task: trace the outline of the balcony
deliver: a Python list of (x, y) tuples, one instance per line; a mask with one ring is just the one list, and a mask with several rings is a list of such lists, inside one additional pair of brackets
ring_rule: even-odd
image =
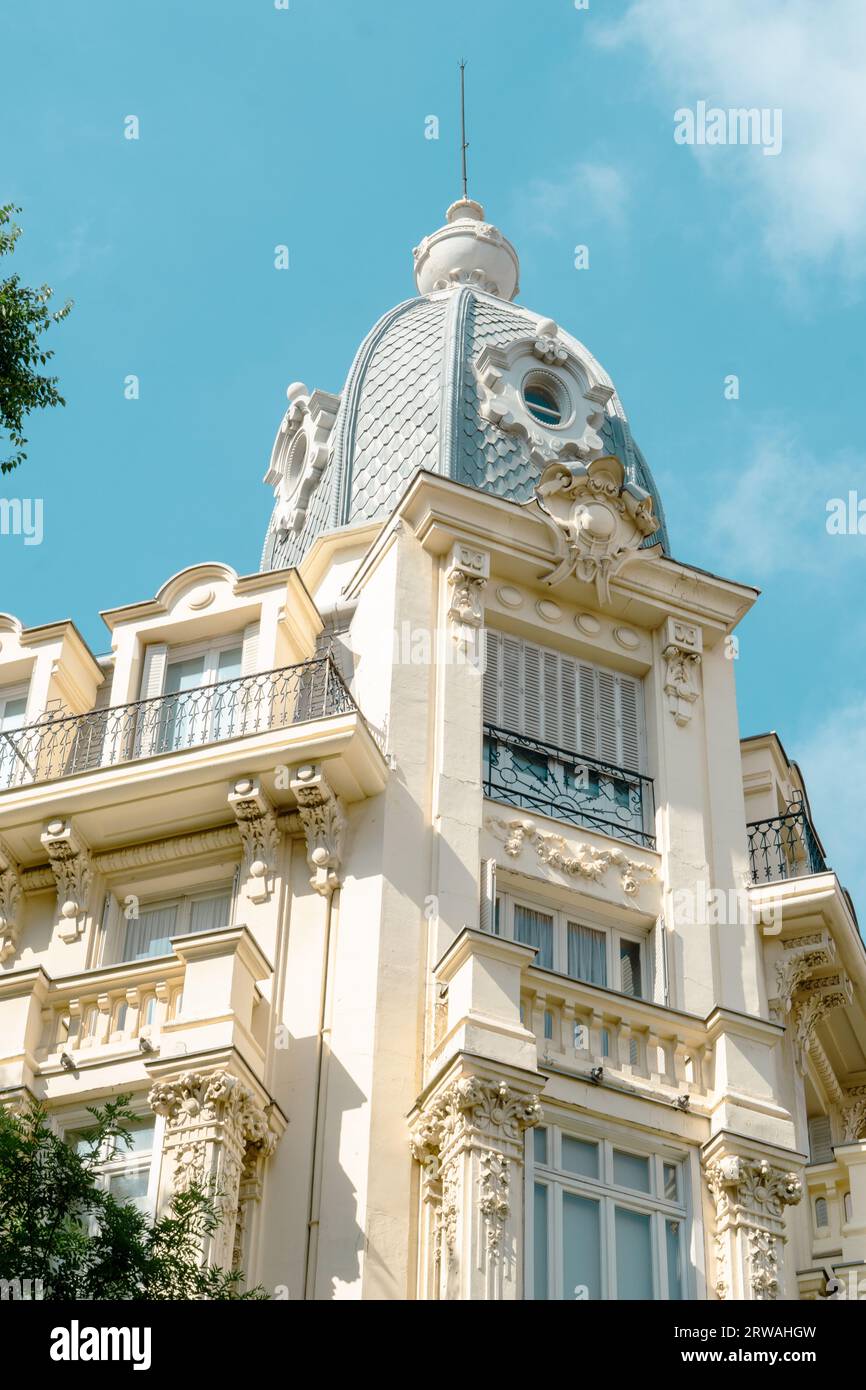
[(0, 791), (69, 776), (258, 733), (358, 710), (331, 658), (325, 657), (261, 674), (242, 677), (75, 716), (48, 716), (38, 723), (0, 734)]
[(494, 801), (532, 811), (650, 849), (655, 848), (655, 837), (651, 832), (655, 811), (652, 779), (602, 760), (586, 757), (485, 723), (484, 732), (483, 795)]
[(782, 816), (747, 823), (752, 883), (758, 884), (775, 882), (827, 872), (828, 868), (819, 842), (805, 808), (800, 802), (794, 802)]
[(236, 678), (79, 715), (46, 715), (36, 724), (0, 733), (0, 833), (13, 856), (25, 867), (42, 861), (41, 833), (48, 818), (75, 817), (77, 830), (90, 850), (96, 852), (154, 837), (192, 832), (222, 825), (234, 815), (226, 798), (232, 779), (257, 776), (276, 809), (292, 810), (295, 801), (285, 771), (301, 763), (322, 763), (333, 790), (348, 804), (381, 792), (389, 774), (378, 736), (364, 718), (330, 657), (322, 657), (266, 672)]

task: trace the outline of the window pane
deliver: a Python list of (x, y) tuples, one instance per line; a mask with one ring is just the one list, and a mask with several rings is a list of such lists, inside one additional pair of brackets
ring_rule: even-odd
[(124, 956), (125, 960), (134, 960), (171, 953), (170, 939), (176, 932), (177, 904), (167, 906), (142, 909), (137, 919), (131, 919), (127, 924)]
[(615, 1212), (616, 1256), (616, 1287), (618, 1300), (650, 1300), (653, 1296), (650, 1216), (617, 1206)]
[(147, 1194), (149, 1171), (146, 1167), (133, 1172), (118, 1172), (111, 1175), (108, 1181), (109, 1192), (119, 1203), (133, 1202), (140, 1204)]
[(517, 904), (514, 909), (514, 937), (517, 941), (537, 948), (538, 953), (535, 959), (535, 965), (545, 969), (553, 969), (553, 919), (550, 915), (527, 908)]
[(148, 1152), (152, 1150), (155, 1130), (154, 1120), (143, 1117), (129, 1122), (124, 1122), (123, 1127), (129, 1135), (132, 1143), (128, 1146), (121, 1140), (116, 1141), (113, 1146), (113, 1158), (122, 1160), (126, 1156), (134, 1152)]
[(605, 987), (607, 983), (606, 952), (606, 937), (604, 932), (569, 922), (567, 939), (568, 945), (567, 973), (570, 977)]
[(533, 1278), (535, 1300), (545, 1300), (549, 1297), (548, 1290), (548, 1188), (542, 1184), (535, 1184), (534, 1191), (533, 1233), (534, 1237)]
[(616, 1185), (647, 1193), (650, 1193), (650, 1170), (649, 1159), (642, 1156), (614, 1150), (614, 1181)]
[(548, 1132), (546, 1128), (542, 1127), (536, 1127), (533, 1132), (534, 1134), (534, 1161), (541, 1164), (547, 1164), (548, 1160)]
[(600, 1206), (597, 1201), (563, 1192), (563, 1300), (598, 1300), (601, 1296)]
[(190, 903), (189, 928), (190, 933), (219, 929), (228, 925), (231, 913), (231, 895), (228, 891), (208, 897), (194, 900)]
[(678, 1178), (679, 1174), (678, 1165), (666, 1163), (663, 1165), (664, 1185), (664, 1196), (667, 1201), (679, 1201), (679, 1183)]
[(620, 958), (621, 992), (637, 998), (642, 997), (640, 957), (640, 943), (620, 940)]
[(668, 1294), (669, 1300), (678, 1301), (683, 1300), (682, 1240), (681, 1235), (681, 1222), (669, 1219), (666, 1223), (666, 1239)]
[(599, 1165), (597, 1144), (562, 1134), (562, 1168), (569, 1173), (587, 1177), (598, 1178)]

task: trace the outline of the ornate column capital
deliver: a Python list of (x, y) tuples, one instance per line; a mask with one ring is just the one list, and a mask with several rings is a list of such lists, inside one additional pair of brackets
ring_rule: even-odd
[(854, 1143), (866, 1137), (866, 1087), (860, 1086), (848, 1090), (845, 1094), (845, 1100), (841, 1109), (844, 1143)]
[[(465, 1075), (450, 1078), (419, 1109), (410, 1128), (410, 1150), (423, 1169), (423, 1198), (429, 1213), (428, 1250), (428, 1280), (445, 1297), (469, 1298), (520, 1297), (519, 1261), (522, 1190), (519, 1176), (523, 1162), (523, 1137), (526, 1130), (538, 1124), (543, 1115), (537, 1094), (523, 1085), (497, 1076)], [(480, 1224), (474, 1221), (475, 1212), (480, 1212)]]
[(785, 1241), (785, 1212), (787, 1207), (800, 1202), (804, 1186), (798, 1173), (759, 1154), (719, 1153), (704, 1164), (705, 1178), (716, 1208), (716, 1293), (720, 1299), (743, 1298), (774, 1301), (779, 1295), (779, 1260)]
[(67, 942), (75, 941), (81, 933), (88, 891), (92, 875), (91, 854), (69, 819), (55, 818), (47, 822), (40, 838), (57, 885), (58, 913), (57, 931), (60, 938)]
[(21, 925), (20, 916), (23, 892), (19, 866), (4, 842), (0, 838), (0, 962), (4, 962), (14, 957), (17, 951)]
[(164, 1154), (167, 1161), (166, 1195), (173, 1195), (197, 1186), (215, 1196), (222, 1218), (218, 1229), (209, 1240), (204, 1254), (214, 1262), (227, 1267), (239, 1267), (245, 1202), (258, 1197), (260, 1168), (276, 1147), (277, 1137), (270, 1125), (268, 1113), (248, 1086), (232, 1074), (220, 1069), (209, 1071), (189, 1071), (154, 1082), (147, 1099), (152, 1110), (166, 1119)]
[(244, 866), (246, 873), (246, 894), (253, 903), (267, 902), (272, 890), (280, 835), (275, 810), (262, 788), (258, 777), (242, 777), (231, 785), (228, 795), (228, 803), (235, 816), (244, 849)]
[(805, 1064), (806, 1057), (817, 1040), (816, 1033), (818, 1026), (831, 1012), (853, 1002), (853, 986), (851, 980), (843, 970), (834, 975), (805, 980), (799, 985), (803, 997), (797, 1006), (795, 1017), (795, 1038), (801, 1067)]
[(328, 896), (339, 884), (345, 834), (347, 823), (342, 803), (329, 784), (320, 764), (304, 764), (291, 769), (290, 786), (297, 800), (299, 815), (306, 839), (309, 864), (313, 872), (310, 882), (312, 887), (323, 896)]
[(662, 654), (666, 664), (664, 690), (668, 700), (668, 706), (676, 724), (682, 728), (690, 722), (694, 705), (699, 696), (698, 675), (702, 660), (702, 637), (701, 628), (670, 617), (666, 620), (663, 636)]

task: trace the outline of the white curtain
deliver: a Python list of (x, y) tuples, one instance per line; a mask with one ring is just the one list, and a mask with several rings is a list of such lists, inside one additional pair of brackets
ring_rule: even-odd
[(567, 973), (572, 978), (605, 987), (607, 983), (606, 952), (606, 938), (604, 932), (580, 924), (568, 923), (568, 952)]
[(552, 916), (515, 904), (514, 911), (514, 938), (519, 942), (536, 947), (538, 952), (535, 963), (538, 967), (553, 970), (553, 920)]
[(170, 953), (170, 938), (177, 933), (176, 925), (178, 912), (177, 904), (165, 906), (141, 909), (138, 917), (130, 920), (127, 925), (124, 957), (128, 960), (141, 959)]

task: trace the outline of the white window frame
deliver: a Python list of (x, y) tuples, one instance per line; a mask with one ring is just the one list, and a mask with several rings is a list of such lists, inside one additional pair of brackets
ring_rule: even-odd
[[(234, 926), (237, 900), (237, 873), (234, 878), (189, 888), (183, 893), (174, 892), (139, 898), (139, 911), (177, 906), (178, 912), (175, 935), (185, 935), (180, 924), (188, 923), (193, 901), (224, 895), (229, 896), (229, 919), (225, 927)], [(108, 915), (105, 957), (110, 957), (115, 964), (141, 964), (150, 959), (155, 960), (159, 957), (142, 957), (133, 961), (124, 954), (127, 928), (132, 920), (125, 917), (124, 904), (113, 893)]]
[(201, 686), (219, 683), (218, 667), (220, 654), (237, 647), (241, 653), (241, 663), (243, 659), (244, 631), (240, 630), (224, 637), (207, 639), (187, 644), (176, 646), (169, 645), (166, 654), (165, 668), (163, 680), (163, 694), (165, 690), (169, 668), (173, 665), (202, 656), (206, 658)]
[(30, 681), (7, 686), (0, 686), (0, 726), (5, 717), (6, 708), (9, 703), (23, 698), (25, 702), (25, 708), (24, 715), (26, 724), (27, 711), (26, 704), (29, 695)]
[[(164, 1117), (154, 1114), (147, 1106), (145, 1101), (134, 1098), (129, 1105), (135, 1120), (145, 1120), (154, 1124), (152, 1149), (139, 1152), (119, 1146), (116, 1156), (102, 1158), (94, 1169), (100, 1187), (107, 1192), (111, 1177), (119, 1173), (138, 1172), (148, 1168), (148, 1180), (144, 1203), (145, 1214), (152, 1218), (156, 1212), (160, 1169), (160, 1159), (163, 1147), (165, 1124)], [(66, 1141), (74, 1132), (94, 1128), (94, 1118), (85, 1108), (81, 1107), (73, 1111), (66, 1111), (52, 1119), (55, 1129)]]
[[(625, 997), (652, 1001), (651, 939), (649, 933), (642, 933), (639, 929), (611, 923), (583, 910), (576, 911), (564, 909), (542, 899), (536, 899), (505, 887), (498, 887), (496, 897), (498, 904), (498, 917), (494, 914), (495, 933), (508, 940), (516, 940), (514, 933), (514, 907), (519, 906), (537, 913), (543, 913), (553, 919), (553, 959), (552, 972), (579, 983), (621, 994), (620, 941), (636, 942), (640, 951), (641, 994)], [(568, 972), (568, 956), (567, 933), (569, 923), (584, 926), (604, 934), (606, 942), (606, 985), (601, 985), (579, 979)]]
[[(547, 1162), (541, 1165), (535, 1158), (535, 1130), (528, 1130), (525, 1137), (525, 1300), (534, 1301), (535, 1269), (535, 1182), (547, 1187), (548, 1301), (562, 1301), (563, 1236), (562, 1225), (562, 1192), (593, 1199), (600, 1202), (600, 1274), (603, 1300), (617, 1301), (615, 1261), (615, 1207), (621, 1207), (650, 1216), (653, 1301), (670, 1301), (667, 1262), (666, 1222), (678, 1220), (682, 1277), (680, 1302), (695, 1298), (695, 1276), (690, 1256), (692, 1227), (691, 1168), (688, 1150), (657, 1141), (590, 1119), (573, 1122), (567, 1117), (553, 1116), (539, 1128), (547, 1130)], [(598, 1145), (599, 1178), (592, 1178), (566, 1172), (561, 1162), (562, 1135)], [(641, 1193), (614, 1183), (613, 1177), (614, 1150), (649, 1159), (651, 1193)], [(678, 1168), (679, 1198), (675, 1203), (664, 1196), (664, 1166), (672, 1163)]]

